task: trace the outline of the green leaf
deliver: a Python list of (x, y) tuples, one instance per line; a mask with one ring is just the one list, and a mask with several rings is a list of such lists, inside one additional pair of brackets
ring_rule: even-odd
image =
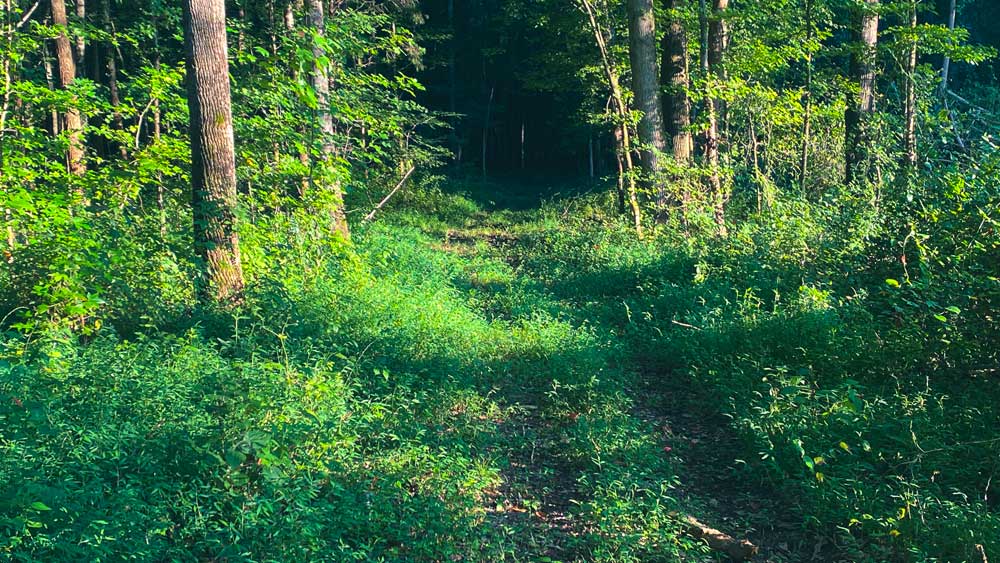
[(235, 449), (229, 449), (225, 454), (225, 461), (231, 468), (235, 469), (241, 466), (245, 461), (247, 456), (243, 453)]
[(886, 284), (890, 286), (890, 287), (899, 288), (901, 284), (900, 283), (900, 282), (891, 278), (886, 280)]
[(40, 501), (35, 502), (31, 503), (30, 508), (37, 511), (49, 511), (52, 509)]
[(802, 459), (807, 468), (811, 471), (814, 471), (815, 467), (815, 463), (813, 459), (811, 457), (807, 456), (803, 456)]

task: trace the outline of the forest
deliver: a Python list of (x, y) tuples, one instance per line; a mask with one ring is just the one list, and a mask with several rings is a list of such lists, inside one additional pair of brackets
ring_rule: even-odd
[(520, 562), (524, 563), (759, 562), (986, 563), (1000, 556), (1000, 1), (981, 0), (0, 0), (0, 562)]

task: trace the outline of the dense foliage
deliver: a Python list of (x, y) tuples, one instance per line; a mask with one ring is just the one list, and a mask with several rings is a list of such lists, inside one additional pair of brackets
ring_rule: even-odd
[[(231, 235), (244, 276), (233, 299), (212, 298), (196, 186), (204, 156), (189, 135), (201, 117), (191, 112), (195, 4), (220, 6), (221, 0), (166, 2), (4, 0), (0, 10), (0, 211), (3, 225), (0, 276), (0, 561), (716, 561), (723, 557), (692, 529), (691, 517), (755, 544), (767, 561), (976, 562), (1000, 557), (1000, 84), (993, 0), (663, 0), (651, 12), (658, 65), (639, 69), (636, 15), (647, 0), (280, 0), (227, 2), (230, 91), (237, 191)], [(649, 71), (660, 82), (667, 141), (688, 136), (694, 156), (660, 152), (634, 85)], [(671, 55), (684, 63), (683, 81), (667, 74)], [(690, 110), (688, 125), (676, 128), (677, 102)]]

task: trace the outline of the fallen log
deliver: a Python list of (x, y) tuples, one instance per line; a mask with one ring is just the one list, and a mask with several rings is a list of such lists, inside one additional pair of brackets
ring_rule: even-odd
[(688, 533), (696, 538), (704, 540), (711, 549), (725, 554), (735, 561), (745, 561), (754, 557), (760, 549), (748, 540), (737, 539), (719, 530), (710, 527), (700, 522), (693, 517), (687, 516), (686, 521), (689, 526)]

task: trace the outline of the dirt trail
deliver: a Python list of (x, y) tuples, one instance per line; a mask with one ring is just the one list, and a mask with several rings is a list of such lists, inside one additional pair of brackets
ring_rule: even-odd
[[(738, 539), (748, 539), (761, 550), (753, 561), (779, 563), (831, 560), (823, 556), (824, 542), (803, 534), (801, 514), (781, 498), (780, 492), (747, 478), (742, 472), (739, 442), (723, 417), (695, 412), (690, 405), (697, 403), (696, 391), (675, 384), (662, 386), (663, 374), (648, 366), (637, 366), (639, 386), (629, 393), (636, 406), (632, 415), (645, 423), (662, 438), (663, 455), (678, 463), (681, 482), (678, 496), (684, 510), (701, 521)], [(520, 540), (530, 552), (542, 554), (551, 561), (587, 561), (586, 554), (579, 551), (579, 538), (587, 533), (586, 524), (574, 516), (574, 508), (581, 500), (572, 471), (560, 466), (557, 456), (548, 451), (558, 439), (549, 432), (544, 422), (528, 413), (501, 430), (521, 437), (510, 442), (532, 442), (531, 451), (509, 451), (510, 466), (503, 473), (504, 485), (498, 493), (491, 517), (524, 535)], [(479, 252), (481, 243), (516, 269), (519, 276), (528, 276), (519, 269), (518, 237), (500, 227), (490, 214), (481, 214), (472, 224), (461, 230), (448, 230), (441, 249), (467, 255)], [(694, 555), (684, 561), (726, 561), (726, 557), (717, 553), (706, 557)]]
[(657, 371), (642, 371), (642, 392), (637, 394), (636, 414), (662, 432), (670, 454), (676, 456), (682, 464), (681, 497), (699, 519), (738, 538), (746, 538), (759, 548), (759, 554), (752, 560), (770, 563), (783, 563), (813, 561), (829, 561), (821, 555), (824, 542), (807, 539), (803, 532), (803, 517), (795, 507), (788, 504), (779, 491), (768, 485), (752, 479), (745, 472), (741, 445), (723, 415), (695, 412), (691, 407), (694, 390), (677, 392), (679, 385), (666, 392), (658, 382), (664, 375)]

